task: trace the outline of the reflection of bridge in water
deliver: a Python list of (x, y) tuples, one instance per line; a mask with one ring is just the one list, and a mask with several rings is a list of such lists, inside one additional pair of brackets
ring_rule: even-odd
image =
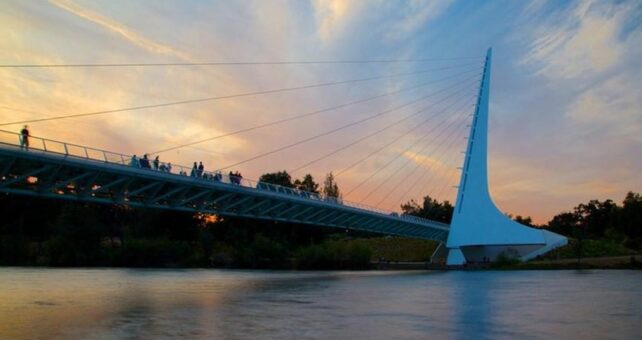
[(110, 204), (124, 204), (132, 206), (218, 214), (224, 216), (236, 216), (350, 229), (385, 234), (440, 241), (441, 245), (435, 253), (434, 258), (448, 258), (448, 264), (461, 264), (467, 261), (480, 261), (493, 260), (502, 253), (515, 255), (523, 260), (529, 259), (566, 243), (566, 239), (550, 232), (526, 227), (510, 220), (495, 207), (489, 194), (487, 179), (487, 132), (491, 50), (486, 59), (463, 166), (452, 225), (407, 215), (403, 215), (315, 193), (208, 172), (203, 176), (189, 176), (191, 168), (173, 165), (173, 173), (130, 166), (130, 156), (98, 149), (40, 138), (30, 137), (30, 150), (25, 152), (19, 145), (19, 134), (0, 130), (0, 191), (6, 193)]

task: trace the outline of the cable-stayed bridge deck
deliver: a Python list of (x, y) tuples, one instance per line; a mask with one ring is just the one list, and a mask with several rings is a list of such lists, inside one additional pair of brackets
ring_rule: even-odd
[(222, 216), (236, 216), (350, 229), (416, 238), (443, 241), (447, 239), (449, 228), (447, 224), (407, 215), (401, 215), (355, 203), (291, 188), (208, 172), (200, 176), (190, 176), (191, 168), (174, 165), (171, 172), (130, 166), (130, 156), (74, 144), (34, 137), (29, 138), (30, 146), (28, 151), (20, 147), (20, 134), (0, 130), (0, 192), (109, 204), (124, 204), (132, 206), (218, 214)]

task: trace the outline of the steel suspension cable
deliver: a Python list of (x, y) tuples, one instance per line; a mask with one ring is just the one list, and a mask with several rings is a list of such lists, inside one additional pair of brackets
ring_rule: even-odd
[[(439, 193), (430, 197), (436, 200), (438, 198), (436, 197), (441, 197), (442, 192), (443, 194), (444, 189), (448, 187), (450, 182), (453, 178), (453, 174), (455, 174), (458, 172), (452, 172), (448, 177), (446, 182), (445, 180), (439, 191)], [(427, 191), (429, 195), (437, 189), (437, 184), (435, 183), (432, 187), (430, 191)], [(434, 209), (436, 205), (432, 205), (428, 211), (426, 211), (426, 215), (429, 215)], [(458, 138), (461, 137), (465, 134), (466, 130), (465, 129), (460, 133)], [(450, 157), (450, 163), (456, 159), (456, 157)], [(399, 207), (403, 201), (403, 199), (398, 203)], [(456, 204), (456, 202), (453, 203)]]
[(452, 188), (456, 188), (451, 181), (457, 176), (453, 176), (457, 174), (457, 173), (461, 174), (461, 172), (452, 172), (447, 178), (447, 182), (446, 180), (440, 189), (437, 197), (440, 197), (444, 190), (450, 186)]
[[(422, 161), (417, 163), (414, 168), (409, 175), (401, 178), (397, 181), (396, 185), (393, 186), (392, 190), (388, 191), (383, 197), (376, 205), (377, 207), (381, 205), (385, 199), (391, 197), (391, 195), (401, 187), (401, 183), (403, 182), (405, 178), (412, 178), (417, 171), (423, 167), (425, 163), (428, 158), (424, 158)], [(449, 138), (454, 137), (450, 141), (451, 144), (457, 140), (453, 133), (459, 131), (456, 129), (450, 132)], [(428, 169), (424, 169), (425, 172), (432, 171), (436, 162), (433, 162)], [(445, 153), (449, 148), (445, 148), (441, 153)], [(448, 141), (449, 139), (447, 138), (443, 141)], [(446, 144), (447, 143), (443, 143), (440, 147)], [(434, 150), (436, 155), (436, 148), (435, 150)], [(412, 188), (412, 186), (409, 187)]]
[(211, 137), (206, 138), (164, 149), (148, 152), (148, 154), (153, 155), (159, 154), (177, 149), (207, 142), (263, 128), (316, 115), (319, 114), (336, 110), (350, 106), (360, 104), (396, 94), (401, 93), (423, 87), (427, 85), (440, 82), (446, 80), (452, 79), (479, 69), (477, 66), (476, 68), (450, 76), (422, 83), (416, 86), (408, 87), (395, 91), (389, 92), (366, 98), (326, 108), (297, 115), (250, 127), (241, 129)]
[[(449, 141), (452, 136), (452, 130), (449, 135), (445, 138), (439, 139), (440, 140), (436, 147), (434, 147), (431, 153), (435, 153), (443, 147)], [(400, 177), (396, 184), (393, 186), (393, 190), (390, 191), (383, 196), (385, 200), (385, 198), (390, 197), (390, 195), (400, 187), (404, 179), (403, 177)], [(412, 159), (407, 157), (404, 163), (402, 163), (401, 167), (397, 168), (394, 173), (397, 174), (401, 172), (409, 164), (411, 164)], [(361, 201), (363, 202), (375, 192), (384, 185), (388, 183), (384, 181), (380, 183), (377, 187), (369, 192)], [(430, 146), (432, 146), (432, 143), (428, 143), (416, 154), (420, 154)], [(416, 164), (414, 169), (412, 173), (414, 173), (419, 166), (423, 166), (423, 164), (427, 158), (420, 163)], [(434, 140), (439, 140), (437, 139), (441, 137), (435, 137)], [(447, 131), (445, 128), (442, 132), (443, 135), (443, 131)], [(382, 201), (378, 202), (379, 205)], [(410, 177), (409, 175), (405, 177)]]
[(285, 61), (252, 61), (230, 62), (185, 62), (155, 63), (89, 63), (67, 64), (0, 64), (0, 68), (82, 68), (105, 67), (155, 67), (178, 66), (227, 66), (250, 65), (299, 65), (322, 64), (360, 64), (383, 63), (420, 63), (434, 61), (467, 60), (465, 59), (482, 59), (481, 57), (465, 56), (460, 57), (429, 58), (409, 59), (382, 59), (378, 60), (374, 59), (370, 60), (335, 60)]
[[(428, 133), (425, 133), (422, 137), (418, 139), (397, 155), (385, 164), (377, 169), (371, 174), (354, 187), (348, 192), (344, 195), (348, 196), (355, 191), (364, 184), (371, 179), (381, 172), (409, 151), (416, 145), (425, 140), (430, 136), (433, 137), (417, 152), (419, 153), (423, 152), (434, 141), (441, 137), (441, 135), (456, 121), (453, 121), (444, 129), (439, 132), (439, 134), (432, 136)], [(368, 197), (386, 182), (382, 182), (380, 185), (373, 190), (364, 198), (361, 200), (364, 200)], [(452, 111), (458, 112), (469, 104), (465, 103), (465, 105), (459, 107)], [(447, 118), (437, 126), (432, 128), (429, 132), (433, 131), (439, 126), (448, 120)]]
[[(26, 112), (28, 113), (43, 114), (33, 111), (20, 109), (12, 108), (0, 105), (0, 109), (4, 109), (12, 111)], [(219, 152), (215, 152), (194, 146), (185, 146), (195, 150), (209, 154), (215, 153)], [(87, 126), (91, 123), (84, 121), (86, 122), (79, 122), (77, 123), (83, 124)]]
[(429, 94), (419, 98), (387, 110), (381, 111), (375, 114), (348, 124), (324, 132), (275, 149), (254, 156), (249, 158), (217, 169), (219, 171), (223, 170), (255, 160), (290, 148), (331, 134), (376, 118), (390, 113), (424, 100), (432, 96), (440, 93), (462, 84), (470, 80), (472, 78), (468, 78), (458, 83), (438, 91)]
[[(447, 180), (440, 190), (440, 194), (439, 195), (443, 192), (444, 189), (448, 184)], [(429, 192), (431, 192), (435, 190), (437, 186), (437, 184), (435, 184)], [(452, 173), (448, 178), (447, 178), (449, 182), (452, 177)], [(400, 202), (399, 201), (399, 206), (403, 201), (403, 196), (405, 195), (402, 195), (402, 198)], [(455, 157), (451, 157), (451, 161), (455, 161), (453, 160), (457, 158)], [(478, 105), (479, 97), (475, 105), (475, 107)], [(466, 129), (461, 132), (461, 134), (465, 133)], [(417, 180), (413, 185), (413, 186), (419, 181)], [(422, 176), (422, 177), (425, 176), (426, 173), (425, 172)], [(474, 116), (474, 114), (470, 114), (470, 116)], [(472, 129), (472, 125), (468, 126)], [(435, 196), (435, 198), (438, 197), (440, 197), (439, 196)], [(432, 206), (430, 210), (432, 210), (433, 207)], [(456, 153), (455, 156), (457, 155)]]
[[(463, 88), (458, 91), (450, 95), (431, 105), (426, 106), (416, 111), (410, 115), (392, 124), (388, 125), (381, 129), (375, 131), (335, 150), (295, 168), (290, 171), (292, 173), (296, 172), (317, 162), (336, 154), (369, 138), (404, 122), (424, 112), (435, 105), (440, 103), (469, 88)], [(386, 146), (388, 146), (406, 135), (410, 132), (415, 130), (437, 116), (431, 116), (418, 125), (416, 125), (409, 131), (399, 136), (391, 143)], [(453, 105), (452, 103), (447, 108)], [(458, 104), (458, 101), (454, 102)]]
[[(450, 185), (449, 180), (452, 176), (452, 175), (457, 173), (459, 171), (453, 171), (449, 176), (448, 171), (454, 169), (458, 170), (456, 166), (452, 166), (452, 163), (459, 157), (459, 153), (453, 151), (452, 155), (445, 164), (447, 165), (442, 168), (440, 172), (432, 175), (435, 179), (439, 177), (446, 177), (447, 181), (435, 181), (431, 188), (429, 192), (434, 192), (441, 183), (441, 187)], [(457, 139), (461, 139), (465, 134), (467, 130), (463, 129), (458, 135)], [(426, 182), (431, 184), (431, 181)], [(452, 144), (451, 147), (455, 145), (456, 144)], [(420, 180), (416, 181), (420, 183)]]
[[(451, 186), (451, 182), (449, 182), (453, 179), (454, 175), (458, 173), (459, 172), (453, 172), (448, 176), (446, 181), (444, 181), (440, 188), (439, 192), (433, 198), (435, 199), (443, 194), (443, 191), (449, 186)], [(437, 188), (438, 184), (436, 182), (434, 186), (433, 184), (431, 190), (427, 192), (430, 193), (434, 192)], [(460, 138), (464, 136), (467, 130), (464, 129), (461, 133), (460, 133), (458, 138)], [(433, 211), (435, 207), (434, 205), (425, 213), (428, 214)], [(450, 163), (451, 163), (457, 158), (457, 154), (453, 154), (456, 156), (450, 158)], [(403, 198), (399, 203), (400, 206), (402, 201), (403, 203)]]
[(422, 74), (436, 71), (440, 71), (465, 66), (476, 65), (476, 63), (469, 63), (460, 65), (431, 69), (414, 72), (410, 72), (372, 77), (330, 82), (321, 83), (291, 87), (234, 94), (178, 101), (155, 104), (137, 106), (107, 110), (83, 113), (63, 115), (53, 117), (25, 120), (0, 123), (0, 126), (34, 123), (48, 121), (83, 117), (101, 115), (120, 112), (130, 111), (173, 106), (228, 99), (261, 95), (287, 92), (300, 90), (361, 82)]
[[(415, 180), (401, 196), (399, 202), (396, 206), (400, 206), (404, 199), (408, 194), (412, 190), (417, 188), (417, 184), (429, 173), (431, 172), (434, 167), (434, 162), (429, 169), (425, 169), (423, 174)], [(444, 150), (444, 152), (451, 149), (454, 144), (459, 140), (466, 131), (466, 129), (462, 127), (455, 137)], [(458, 154), (454, 154), (454, 156), (449, 157), (450, 161), (454, 160)], [(448, 164), (447, 162), (442, 164)], [(445, 168), (448, 169), (447, 165)]]
[[(396, 142), (410, 133), (418, 129), (424, 125), (432, 119), (437, 117), (447, 109), (453, 106), (456, 102), (455, 102), (445, 108), (440, 112), (433, 116), (423, 121), (419, 124), (414, 126), (409, 130), (403, 134), (400, 135), (391, 141), (385, 144), (381, 147), (370, 153), (364, 157), (337, 172), (334, 177), (337, 177), (348, 170), (361, 163), (383, 150), (394, 144)], [(448, 118), (439, 123), (439, 124), (429, 131), (432, 132), (436, 128), (440, 126), (448, 120)], [(462, 102), (466, 103), (465, 101)]]

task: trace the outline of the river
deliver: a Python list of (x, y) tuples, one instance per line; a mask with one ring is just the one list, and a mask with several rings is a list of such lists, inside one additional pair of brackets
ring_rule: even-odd
[(0, 338), (50, 339), (55, 338), (148, 338), (200, 337), (214, 339), (425, 339), (429, 338), (502, 339), (642, 339), (642, 271), (483, 271), (417, 272), (374, 271), (356, 272), (294, 272), (226, 270), (82, 269), (0, 268)]

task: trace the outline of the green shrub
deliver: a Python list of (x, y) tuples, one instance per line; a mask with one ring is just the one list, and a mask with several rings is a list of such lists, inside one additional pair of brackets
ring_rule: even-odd
[(342, 240), (330, 240), (317, 245), (312, 245), (299, 248), (294, 255), (294, 261), (296, 269), (364, 269), (369, 267), (372, 254), (369, 248), (363, 244)]
[(502, 268), (514, 266), (520, 263), (520, 261), (517, 257), (511, 256), (505, 252), (501, 252), (497, 257), (493, 263), (492, 261), (492, 267), (497, 268)]

